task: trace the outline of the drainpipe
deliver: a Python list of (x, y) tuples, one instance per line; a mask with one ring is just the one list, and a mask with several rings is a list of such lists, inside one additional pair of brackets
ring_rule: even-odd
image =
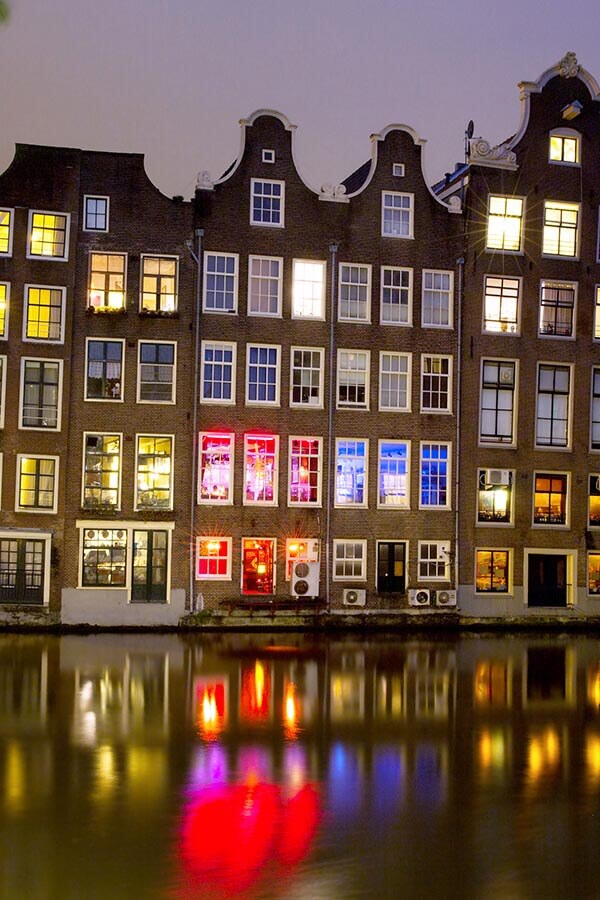
[(328, 408), (327, 454), (328, 464), (328, 480), (326, 518), (326, 546), (325, 550), (326, 568), (326, 609), (329, 614), (331, 607), (331, 514), (334, 492), (334, 463), (332, 450), (333, 440), (334, 390), (334, 362), (335, 338), (334, 334), (335, 312), (335, 293), (338, 243), (329, 244), (331, 281), (330, 288), (330, 319), (329, 342), (329, 375)]
[(199, 384), (200, 323), (202, 272), (202, 239), (204, 235), (204, 229), (196, 229), (195, 234), (197, 241), (197, 254), (194, 250), (192, 241), (187, 241), (186, 246), (196, 264), (197, 275), (195, 305), (194, 373), (193, 396), (193, 425), (192, 448), (191, 487), (190, 520), (189, 588), (190, 605), (190, 612), (194, 611), (195, 605), (194, 591), (195, 579), (195, 518), (196, 496), (196, 480), (198, 453), (198, 432)]
[(457, 358), (456, 377), (457, 381), (456, 404), (456, 423), (455, 478), (455, 537), (454, 560), (454, 578), (455, 588), (458, 592), (459, 584), (459, 546), (460, 506), (459, 497), (460, 475), (461, 412), (462, 368), (462, 313), (465, 259), (461, 256), (457, 261), (458, 273), (457, 302), (457, 329), (458, 333), (457, 348)]

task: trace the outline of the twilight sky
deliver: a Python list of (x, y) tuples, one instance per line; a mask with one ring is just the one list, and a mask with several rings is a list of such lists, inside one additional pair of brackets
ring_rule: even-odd
[(431, 183), (462, 159), (464, 130), (469, 118), (475, 121), (475, 133), (495, 143), (515, 132), (519, 121), (518, 81), (535, 80), (570, 49), (600, 83), (600, 0), (494, 0), (300, 0), (217, 0), (11, 0), (12, 20), (0, 29), (0, 76), (3, 87), (0, 109), (0, 171), (11, 162), (15, 142), (145, 153), (147, 173), (164, 193), (192, 197), (197, 172), (205, 169), (217, 178), (239, 153), (239, 120), (259, 108), (279, 109), (296, 125), (296, 160), (306, 181), (316, 189), (325, 182), (338, 183), (371, 155), (369, 136), (393, 122), (411, 125), (427, 142), (424, 167)]

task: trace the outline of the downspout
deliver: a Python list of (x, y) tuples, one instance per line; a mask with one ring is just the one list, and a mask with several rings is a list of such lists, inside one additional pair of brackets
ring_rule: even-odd
[(459, 587), (459, 543), (460, 509), (459, 495), (460, 491), (460, 461), (461, 427), (462, 355), (462, 313), (465, 259), (463, 255), (457, 260), (458, 272), (457, 309), (457, 328), (458, 332), (457, 349), (457, 368), (456, 377), (457, 381), (456, 402), (456, 441), (455, 464), (455, 532), (454, 565), (454, 584), (457, 591)]
[(201, 270), (203, 229), (196, 229), (195, 234), (197, 241), (197, 254), (194, 250), (192, 240), (185, 243), (196, 264), (197, 275), (195, 305), (194, 375), (193, 394), (193, 424), (192, 447), (191, 488), (190, 517), (189, 587), (190, 612), (194, 611), (195, 607), (194, 591), (195, 579), (195, 519), (196, 497), (196, 481), (198, 450), (198, 439), (199, 375), (200, 329), (200, 323), (202, 272)]
[(334, 378), (335, 370), (334, 365), (335, 337), (334, 332), (335, 314), (336, 259), (339, 244), (333, 243), (329, 245), (331, 281), (330, 288), (330, 319), (329, 342), (329, 376), (327, 449), (328, 471), (327, 505), (326, 510), (326, 546), (325, 550), (326, 568), (326, 609), (329, 614), (331, 607), (331, 514), (334, 492), (334, 463), (332, 451), (333, 439), (334, 391)]

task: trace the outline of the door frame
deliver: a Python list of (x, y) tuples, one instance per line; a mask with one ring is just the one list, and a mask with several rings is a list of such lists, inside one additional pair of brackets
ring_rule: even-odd
[[(534, 610), (549, 609), (559, 612), (565, 609), (573, 608), (576, 604), (577, 586), (576, 582), (577, 574), (577, 561), (578, 551), (574, 549), (560, 548), (548, 548), (526, 547), (524, 551), (523, 562), (523, 603), (526, 608)], [(565, 606), (529, 606), (529, 559), (531, 555), (560, 556), (566, 558), (566, 601)]]

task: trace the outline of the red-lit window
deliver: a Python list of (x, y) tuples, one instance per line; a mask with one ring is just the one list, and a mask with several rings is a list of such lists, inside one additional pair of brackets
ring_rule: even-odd
[(279, 438), (275, 436), (253, 435), (245, 435), (244, 460), (244, 504), (266, 504), (277, 505), (278, 448)]
[(231, 538), (205, 536), (197, 538), (197, 579), (208, 579), (229, 580), (231, 576)]
[(198, 497), (198, 503), (232, 503), (233, 473), (233, 434), (204, 433), (200, 435), (199, 443), (200, 453)]
[(246, 595), (267, 595), (274, 593), (274, 577), (275, 539), (269, 538), (248, 538), (242, 540), (242, 593)]
[(290, 505), (301, 504), (309, 504), (318, 505), (320, 501), (321, 467), (321, 438), (293, 437), (290, 440), (289, 465), (289, 494), (288, 501)]

